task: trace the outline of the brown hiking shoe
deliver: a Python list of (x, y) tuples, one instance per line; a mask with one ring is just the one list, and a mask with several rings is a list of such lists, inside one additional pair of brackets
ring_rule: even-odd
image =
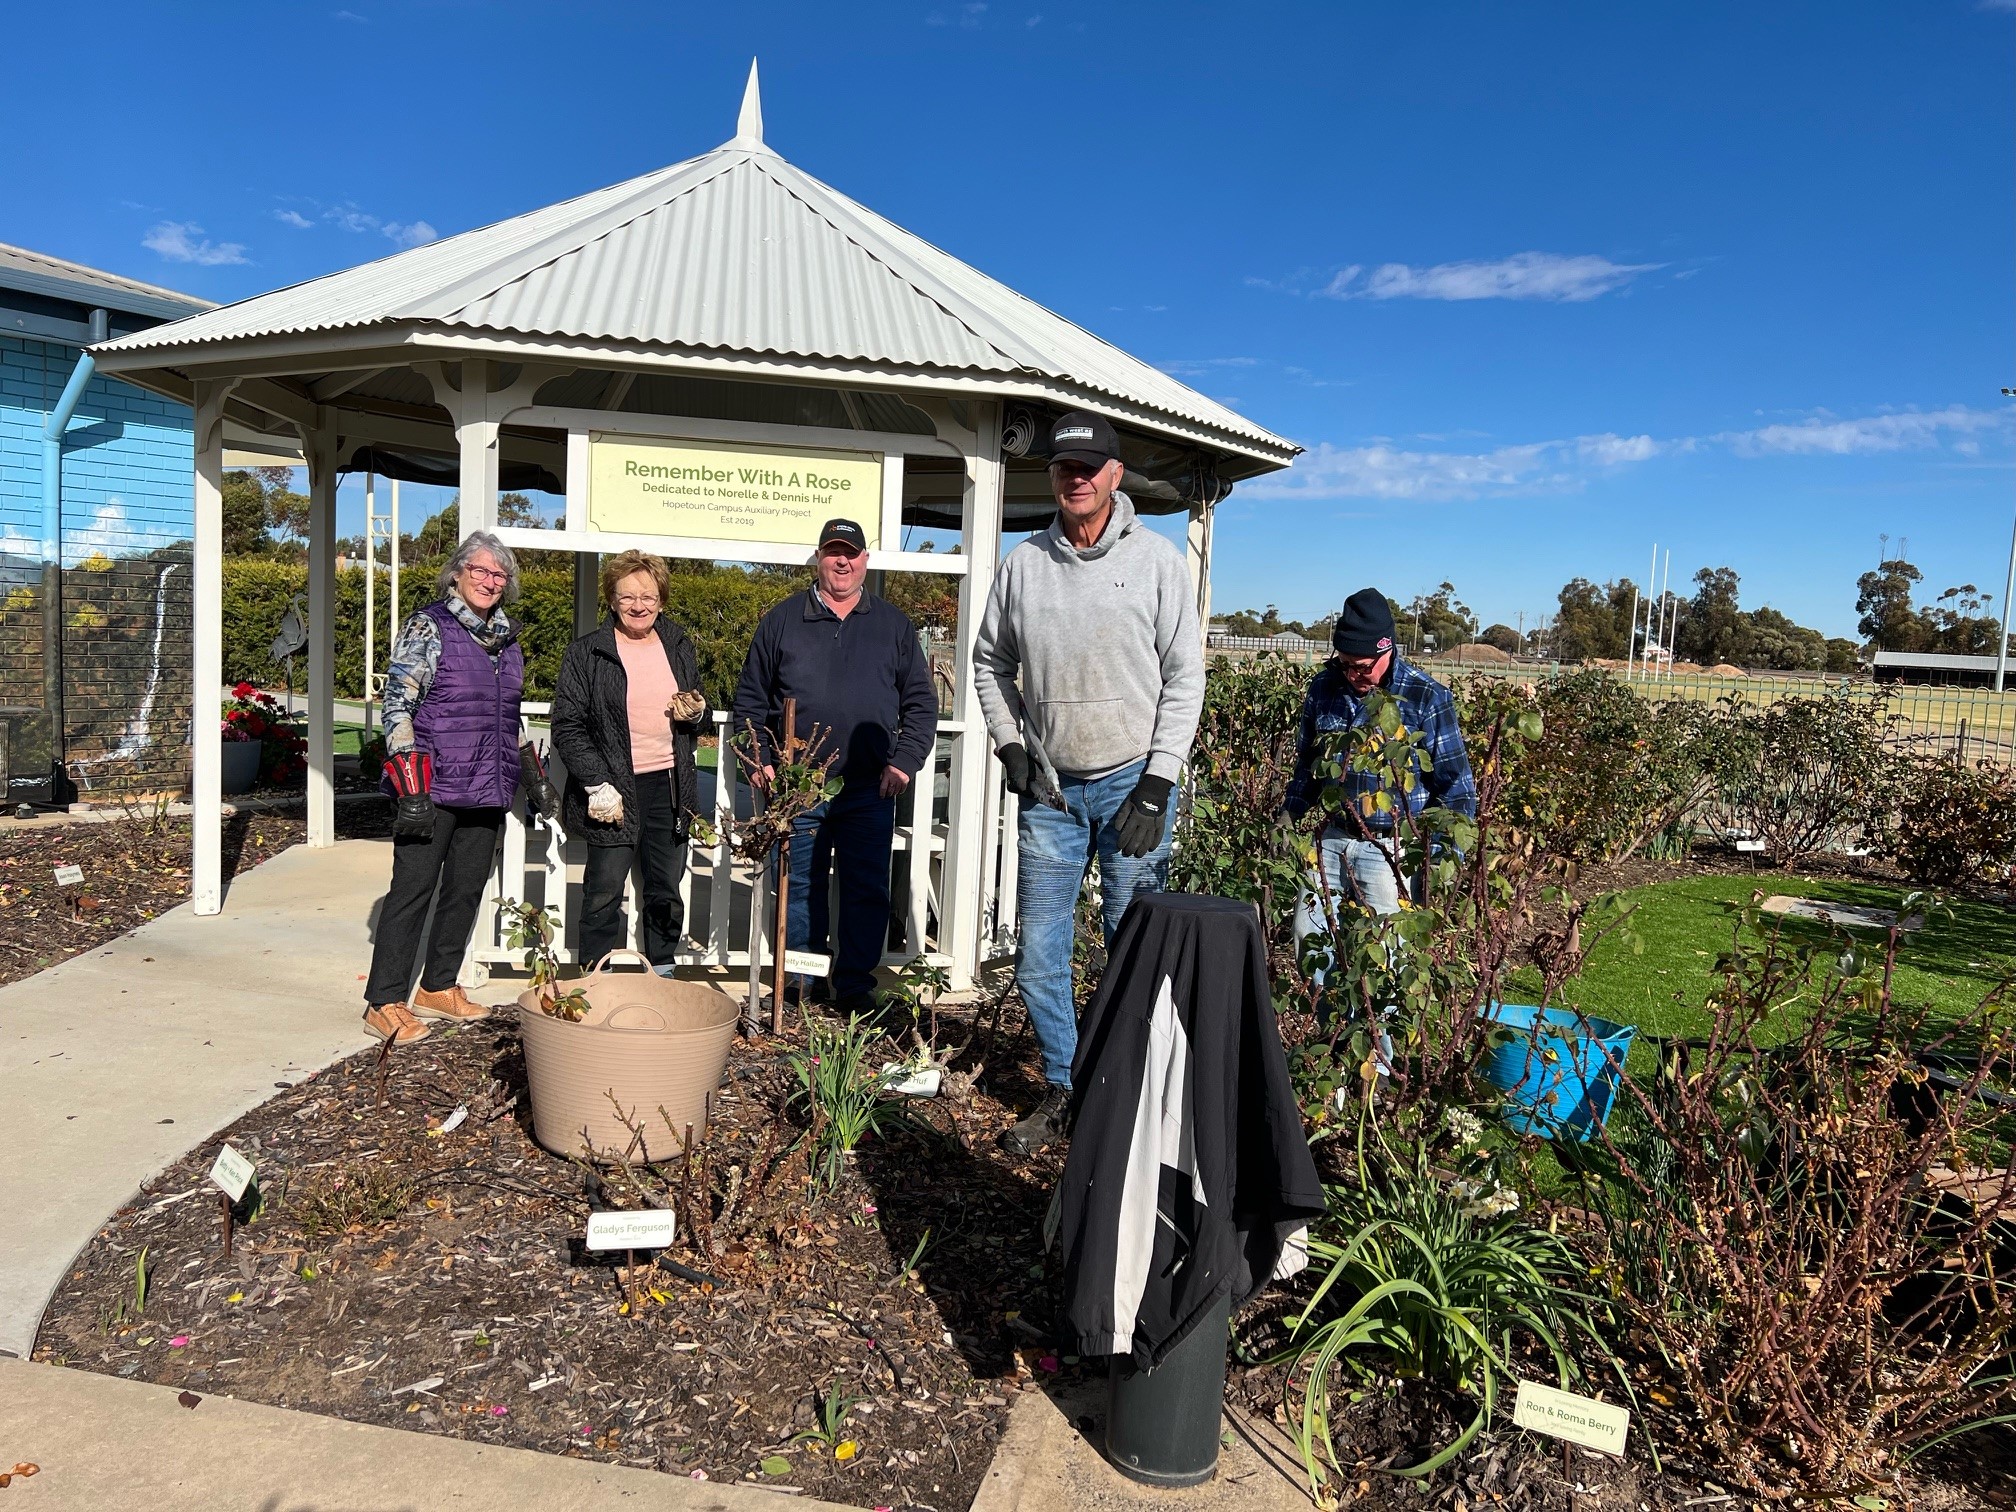
[(442, 991), (431, 991), (423, 988), (416, 990), (410, 1001), (412, 1011), (420, 1016), (466, 1021), (482, 1020), (490, 1016), (490, 1009), (471, 1000), (458, 984)]
[(416, 1042), (429, 1036), (431, 1030), (416, 1019), (403, 1001), (369, 1007), (364, 1017), (366, 1028), (383, 1040), (388, 1040), (396, 1045)]

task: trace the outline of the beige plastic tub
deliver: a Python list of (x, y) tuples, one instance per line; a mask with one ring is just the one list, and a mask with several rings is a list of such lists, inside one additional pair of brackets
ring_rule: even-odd
[(628, 950), (614, 952), (578, 981), (591, 1006), (580, 1022), (570, 1022), (541, 1012), (535, 992), (520, 994), (518, 1006), (535, 1138), (552, 1153), (606, 1160), (625, 1154), (633, 1138), (619, 1118), (610, 1093), (643, 1129), (643, 1143), (632, 1159), (661, 1160), (680, 1154), (685, 1126), (691, 1123), (696, 1139), (704, 1135), (710, 1095), (721, 1083), (740, 1010), (737, 1002), (713, 987), (661, 977), (654, 972), (609, 972), (609, 961), (621, 955), (649, 965), (640, 954)]

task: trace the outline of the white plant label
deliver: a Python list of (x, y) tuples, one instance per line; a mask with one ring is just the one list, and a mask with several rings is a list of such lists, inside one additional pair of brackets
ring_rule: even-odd
[(675, 1215), (671, 1210), (596, 1211), (589, 1215), (586, 1234), (586, 1246), (590, 1251), (632, 1249), (666, 1248), (674, 1242)]
[(209, 1180), (229, 1197), (234, 1203), (240, 1201), (254, 1174), (253, 1164), (227, 1143), (220, 1150), (209, 1173)]
[(60, 886), (75, 886), (82, 885), (84, 881), (84, 873), (82, 867), (73, 864), (54, 867), (54, 880)]
[(1624, 1453), (1630, 1415), (1629, 1410), (1528, 1380), (1519, 1382), (1513, 1414), (1515, 1425), (1563, 1439), (1589, 1449), (1620, 1456)]
[(792, 973), (820, 977), (827, 976), (832, 962), (829, 955), (810, 952), (786, 950), (784, 957), (784, 964), (787, 971)]
[(1762, 853), (1766, 849), (1764, 840), (1737, 840), (1734, 844), (1734, 850), (1739, 853)]

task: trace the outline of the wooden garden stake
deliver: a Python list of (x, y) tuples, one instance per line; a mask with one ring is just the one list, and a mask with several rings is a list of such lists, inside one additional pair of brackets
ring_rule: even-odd
[(634, 1319), (641, 1314), (641, 1297), (638, 1280), (638, 1270), (635, 1249), (626, 1249), (627, 1279), (631, 1315)]
[(227, 1260), (232, 1258), (233, 1201), (227, 1193), (219, 1191), (222, 1226), (222, 1242), (223, 1258)]
[[(786, 975), (785, 962), (789, 892), (791, 836), (789, 831), (777, 841), (777, 885), (775, 891), (775, 919), (772, 1032), (781, 1035), (784, 1028), (784, 1006)], [(777, 765), (780, 771), (795, 761), (798, 744), (796, 733), (796, 698), (787, 696), (784, 701), (782, 742)]]

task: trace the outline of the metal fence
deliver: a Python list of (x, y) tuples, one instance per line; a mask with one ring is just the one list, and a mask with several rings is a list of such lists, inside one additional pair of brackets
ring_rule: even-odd
[[(1873, 683), (1866, 679), (1837, 676), (1757, 675), (1737, 677), (1681, 674), (1668, 677), (1655, 674), (1627, 680), (1632, 689), (1650, 700), (1680, 699), (1761, 708), (1790, 698), (1869, 697), (1882, 699), (1885, 711), (1896, 719), (1894, 742), (1901, 749), (2016, 764), (2016, 691), (1999, 693), (1983, 688)], [(1528, 663), (1511, 666), (1483, 665), (1430, 665), (1434, 674), (1443, 678), (1489, 676), (1543, 683), (1565, 674), (1561, 665)]]

